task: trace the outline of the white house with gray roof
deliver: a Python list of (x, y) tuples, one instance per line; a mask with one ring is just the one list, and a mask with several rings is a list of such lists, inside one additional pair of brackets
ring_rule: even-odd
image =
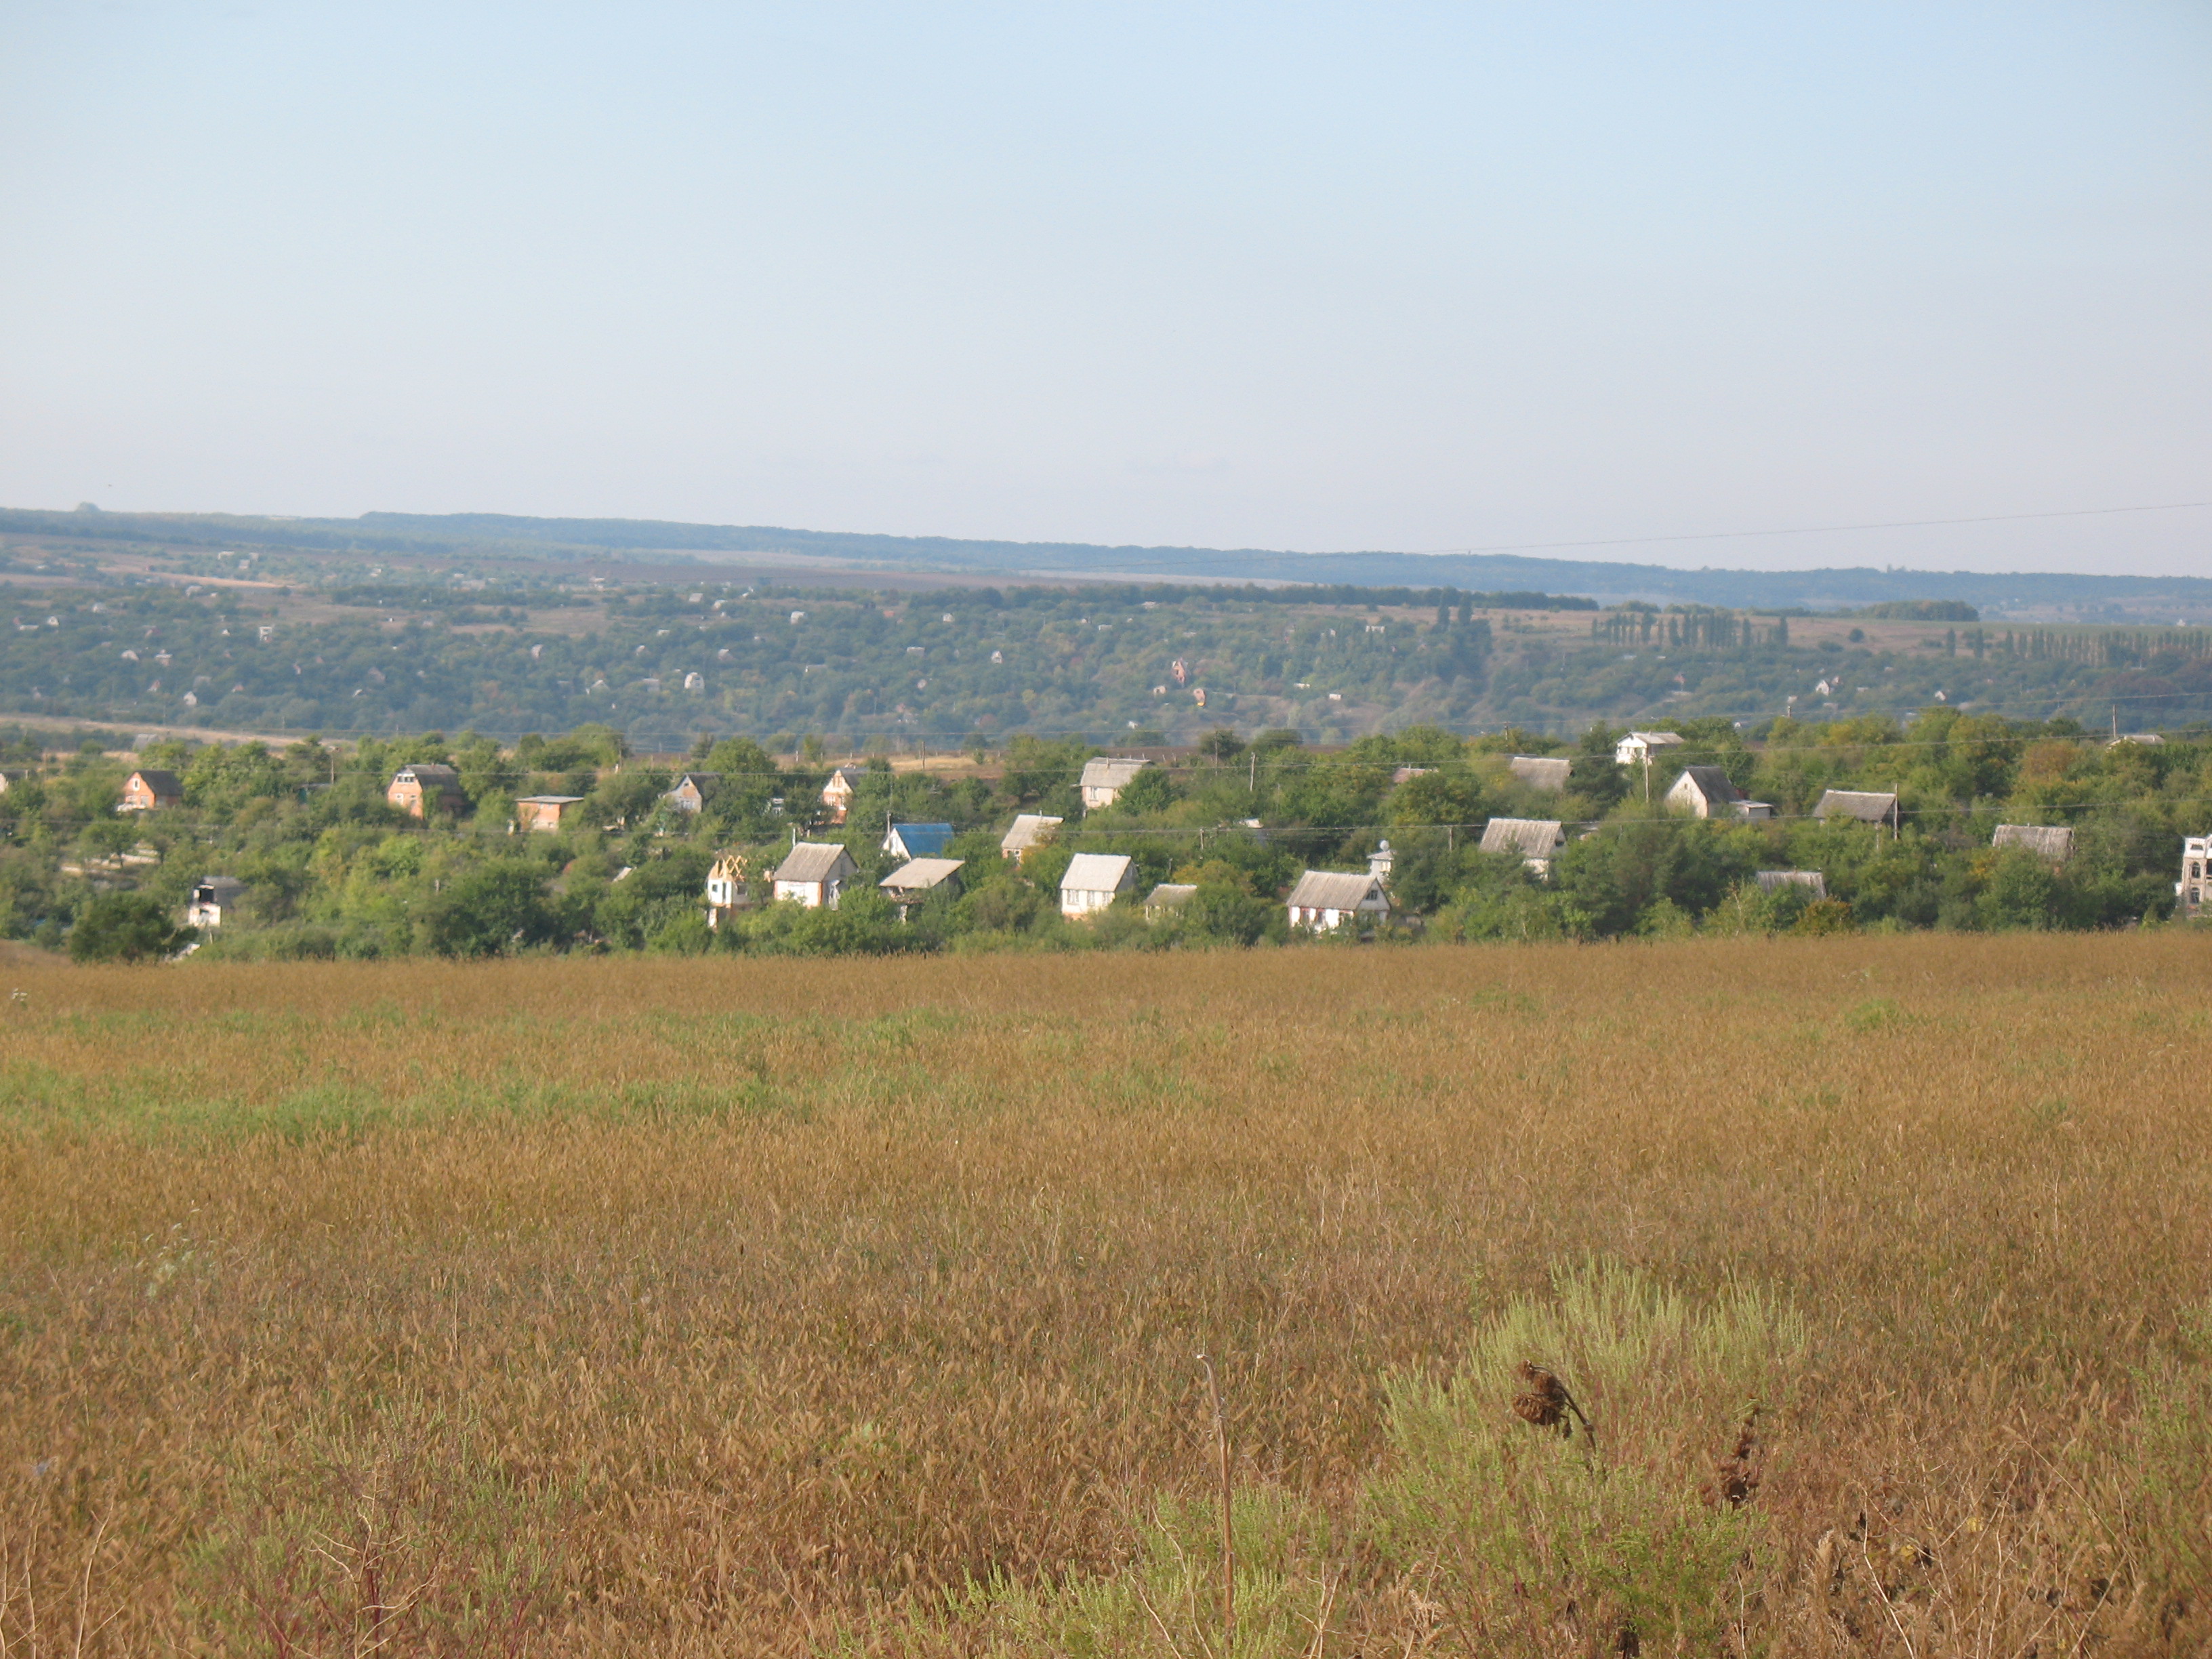
[(1109, 807), (1117, 802), (1120, 793), (1151, 763), (1148, 759), (1098, 757), (1087, 761), (1080, 775), (1079, 787), (1085, 811)]
[(1079, 919), (1109, 907), (1121, 894), (1134, 890), (1133, 863), (1129, 855), (1078, 853), (1073, 856), (1060, 883), (1060, 896), (1061, 914), (1071, 919)]
[(1500, 855), (1519, 854), (1525, 865), (1540, 877), (1547, 877), (1551, 861), (1565, 845), (1566, 838), (1561, 822), (1494, 817), (1486, 823), (1480, 849), (1484, 854)]
[(794, 902), (805, 907), (838, 908), (842, 886), (858, 870), (844, 847), (833, 843), (796, 842), (773, 877), (775, 900)]
[(1387, 918), (1391, 906), (1382, 877), (1370, 871), (1364, 873), (1308, 870), (1303, 872), (1285, 902), (1291, 927), (1321, 932), (1333, 931), (1362, 917)]
[(1019, 862), (1030, 852), (1051, 841), (1064, 820), (1060, 817), (1036, 814), (1018, 814), (1000, 844), (1002, 857)]

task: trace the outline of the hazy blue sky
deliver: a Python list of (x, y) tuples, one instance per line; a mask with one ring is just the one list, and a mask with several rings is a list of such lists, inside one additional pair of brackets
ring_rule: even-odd
[[(1420, 5), (619, 5), (0, 3), (0, 503), (350, 514), (368, 508), (599, 514), (1035, 539), (1413, 550), (2212, 500), (2212, 5), (2196, 3)], [(1857, 562), (2212, 573), (2212, 510), (1608, 550), (1689, 565)]]

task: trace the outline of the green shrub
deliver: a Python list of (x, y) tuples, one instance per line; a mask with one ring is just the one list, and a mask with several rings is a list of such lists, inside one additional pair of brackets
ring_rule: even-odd
[[(1755, 1506), (1716, 1488), (1716, 1468), (1757, 1409), (1779, 1402), (1805, 1345), (1802, 1325), (1785, 1307), (1741, 1288), (1701, 1307), (1625, 1267), (1597, 1266), (1559, 1276), (1549, 1300), (1516, 1299), (1482, 1327), (1449, 1383), (1398, 1378), (1387, 1388), (1395, 1469), (1367, 1490), (1361, 1535), (1390, 1565), (1432, 1583), (1463, 1631), (1517, 1630), (1529, 1619), (1558, 1630), (1578, 1626), (1601, 1644), (1705, 1653), (1736, 1634), (1735, 1586), (1766, 1551)], [(1521, 1368), (1532, 1364), (1560, 1378), (1595, 1429), (1589, 1434), (1571, 1411), (1557, 1426), (1540, 1426), (1516, 1414)], [(1755, 1497), (1757, 1453), (1743, 1468), (1752, 1484), (1735, 1497)]]
[(69, 935), (70, 955), (75, 962), (136, 961), (173, 955), (196, 937), (194, 930), (175, 924), (167, 907), (150, 894), (118, 893), (95, 896), (80, 915)]

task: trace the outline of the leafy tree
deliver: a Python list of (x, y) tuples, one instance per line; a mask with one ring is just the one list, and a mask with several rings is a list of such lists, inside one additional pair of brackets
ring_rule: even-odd
[(68, 937), (70, 958), (80, 963), (113, 961), (134, 962), (173, 955), (196, 937), (196, 931), (176, 924), (167, 908), (151, 894), (113, 893), (96, 896), (80, 914)]
[(1231, 728), (1218, 726), (1200, 738), (1196, 746), (1198, 753), (1218, 762), (1224, 763), (1243, 754), (1246, 746)]
[(437, 954), (458, 957), (488, 957), (520, 946), (548, 942), (556, 933), (557, 917), (546, 898), (546, 877), (542, 866), (516, 858), (484, 864), (462, 875), (431, 899), (424, 911), (422, 927), (425, 945)]

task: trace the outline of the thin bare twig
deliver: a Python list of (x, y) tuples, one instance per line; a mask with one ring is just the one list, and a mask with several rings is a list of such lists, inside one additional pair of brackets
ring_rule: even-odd
[(1216, 1438), (1219, 1494), (1219, 1523), (1221, 1553), (1221, 1596), (1224, 1655), (1227, 1655), (1233, 1646), (1235, 1632), (1233, 1519), (1230, 1451), (1224, 1413), (1214, 1370), (1206, 1355), (1201, 1352), (1196, 1358), (1204, 1369)]

